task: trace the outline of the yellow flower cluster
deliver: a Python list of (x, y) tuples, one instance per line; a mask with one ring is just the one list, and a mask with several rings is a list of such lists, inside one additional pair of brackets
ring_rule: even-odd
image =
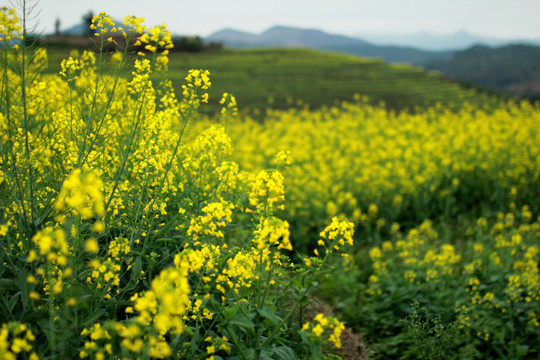
[(431, 222), (427, 221), (417, 228), (410, 229), (405, 237), (398, 232), (393, 233), (394, 241), (388, 241), (370, 249), (369, 254), (372, 264), (367, 293), (376, 301), (399, 289), (400, 293), (418, 294), (417, 297), (437, 298), (436, 303), (443, 301), (431, 292), (444, 292), (454, 303), (460, 326), (466, 332), (485, 344), (502, 333), (492, 327), (493, 321), (501, 321), (509, 318), (519, 324), (521, 336), (537, 336), (539, 327), (537, 304), (540, 300), (540, 276), (538, 267), (540, 219), (534, 223), (528, 205), (507, 214), (500, 213), (495, 221), (480, 217), (467, 232), (466, 242), (459, 246), (441, 241)]
[(153, 53), (156, 53), (158, 49), (164, 49), (163, 55), (167, 55), (169, 49), (173, 48), (171, 34), (168, 30), (165, 24), (161, 24), (163, 25), (153, 27), (149, 33), (143, 33), (138, 39), (135, 45), (146, 44), (145, 49)]
[(275, 166), (279, 169), (280, 168), (285, 168), (291, 165), (292, 164), (292, 160), (289, 149), (284, 151), (279, 151), (272, 160), (271, 164)]
[(292, 245), (290, 241), (289, 222), (273, 217), (269, 218), (264, 218), (263, 222), (259, 224), (257, 229), (254, 233), (255, 237), (253, 241), (257, 244), (257, 249), (262, 249), (270, 245), (277, 245), (278, 249), (292, 250)]
[(249, 194), (249, 200), (250, 206), (254, 208), (256, 212), (260, 214), (269, 213), (273, 213), (278, 210), (284, 210), (285, 192), (283, 175), (278, 171), (261, 170), (257, 175), (253, 183), (252, 188)]
[(124, 259), (131, 251), (129, 244), (129, 240), (126, 238), (117, 238), (109, 243), (108, 252), (108, 256), (118, 262)]
[(124, 324), (111, 322), (108, 322), (103, 325), (99, 323), (94, 324), (92, 327), (83, 329), (80, 335), (89, 337), (90, 339), (84, 343), (84, 347), (79, 353), (79, 358), (83, 359), (88, 358), (99, 359), (103, 360), (114, 356), (113, 350), (117, 350), (112, 345), (116, 346), (115, 341), (119, 341), (123, 354), (128, 354), (133, 358), (138, 358), (145, 352), (152, 358), (162, 359), (171, 356), (172, 352), (171, 348), (162, 336), (158, 335), (145, 333), (144, 329), (135, 323)]
[(132, 311), (134, 310), (138, 313), (137, 320), (143, 326), (151, 325), (162, 335), (170, 331), (176, 334), (181, 334), (183, 331), (183, 324), (182, 320), (183, 316), (186, 311), (189, 300), (190, 289), (186, 273), (179, 268), (169, 267), (161, 272), (156, 278), (152, 280), (151, 289), (140, 295), (136, 294), (130, 299), (135, 302), (133, 308), (128, 308)]
[(103, 193), (104, 185), (100, 177), (95, 172), (89, 171), (83, 171), (80, 169), (75, 169), (66, 179), (63, 184), (55, 204), (55, 210), (62, 212), (69, 212), (71, 216), (75, 216), (84, 219), (103, 216), (105, 212), (105, 207)]
[(15, 9), (4, 6), (0, 8), (0, 42), (9, 42), (14, 39), (22, 39), (22, 28)]
[(233, 94), (231, 94), (226, 92), (224, 93), (223, 94), (221, 101), (220, 99), (220, 104), (224, 105), (222, 108), (221, 112), (222, 116), (227, 116), (229, 115), (236, 116), (238, 112), (238, 109), (236, 99)]
[[(325, 249), (325, 257), (334, 251), (338, 251), (345, 245), (353, 246), (354, 224), (346, 219), (338, 219), (338, 217), (333, 217), (331, 222), (320, 234), (320, 238), (317, 243), (321, 247)], [(315, 248), (315, 255), (319, 256), (320, 255), (319, 251)]]
[(146, 30), (146, 26), (144, 24), (144, 18), (138, 18), (134, 16), (126, 16), (123, 20), (124, 25), (125, 29), (120, 27), (118, 30), (122, 32), (124, 37), (127, 38), (129, 33), (141, 34)]
[[(128, 243), (128, 239), (122, 238), (117, 238), (109, 243), (107, 254), (107, 258), (102, 260), (98, 258), (93, 259), (88, 263), (88, 267), (92, 269), (91, 273), (86, 279), (86, 283), (104, 291), (104, 298), (110, 299), (113, 291), (113, 287), (116, 288), (116, 293), (119, 292), (120, 279), (123, 262), (127, 265), (125, 270), (129, 270), (133, 266), (132, 262), (133, 258), (127, 255), (132, 251)], [(90, 238), (85, 245), (86, 251), (93, 253), (97, 253), (99, 249), (96, 239)], [(88, 248), (91, 241), (96, 242), (94, 251)]]
[(62, 60), (61, 67), (60, 75), (72, 81), (73, 80), (77, 78), (76, 74), (79, 69), (80, 71), (80, 64), (78, 59), (75, 59), (71, 57), (67, 59)]
[(206, 272), (202, 272), (201, 269), (208, 270), (214, 270), (221, 256), (221, 251), (219, 246), (206, 244), (202, 244), (200, 249), (187, 249), (178, 254), (175, 255), (174, 260), (174, 265), (183, 271), (189, 273), (201, 273), (206, 276)]
[[(56, 229), (47, 227), (36, 234), (32, 239), (38, 250), (40, 255), (46, 257), (48, 261), (62, 265), (66, 265), (68, 261), (69, 249), (66, 240), (65, 232), (61, 229)], [(29, 256), (29, 261), (33, 261), (36, 256), (33, 252)]]
[(251, 282), (258, 278), (257, 272), (257, 268), (261, 260), (260, 251), (253, 250), (249, 252), (239, 251), (234, 257), (227, 259), (227, 267), (223, 272), (226, 277), (218, 278), (223, 284), (218, 284), (216, 288), (226, 294), (226, 288), (222, 285), (226, 284), (237, 292), (239, 288), (247, 288), (251, 287)]
[(141, 60), (137, 59), (134, 66), (135, 70), (133, 73), (134, 77), (128, 84), (128, 92), (131, 94), (136, 94), (140, 96), (146, 95), (147, 91), (151, 92), (150, 83), (150, 77), (151, 71), (150, 60), (146, 59)]
[(111, 339), (111, 335), (109, 331), (101, 326), (101, 324), (97, 323), (89, 329), (84, 328), (80, 335), (90, 335), (91, 341), (85, 342), (84, 349), (80, 351), (79, 356), (81, 359), (89, 357), (89, 353), (93, 353), (93, 356), (97, 359), (105, 359), (106, 356), (112, 355), (112, 345), (109, 343), (105, 345), (103, 349), (99, 349), (98, 342), (103, 339)]
[(234, 205), (226, 202), (217, 202), (215, 203), (211, 203), (202, 208), (202, 212), (206, 215), (199, 216), (191, 220), (187, 233), (195, 242), (197, 244), (199, 244), (199, 240), (203, 235), (210, 236), (219, 237), (223, 238), (224, 236), (223, 232), (218, 229), (225, 227), (227, 224), (233, 222), (231, 217), (233, 213)]
[(540, 119), (538, 108), (528, 103), (511, 103), (489, 112), (466, 105), (458, 113), (435, 108), (411, 115), (405, 112), (397, 114), (361, 102), (316, 110), (270, 111), (264, 122), (248, 119), (241, 123), (230, 123), (229, 130), (234, 146), (233, 158), (242, 168), (255, 171), (272, 166), (271, 159), (280, 151), (287, 148), (294, 161), (284, 173), (288, 192), (285, 217), (296, 218), (306, 234), (315, 223), (321, 223), (325, 218), (342, 214), (369, 230), (389, 228), (393, 222), (418, 221), (449, 212), (454, 213), (460, 209), (451, 208), (456, 204), (469, 208), (482, 201), (493, 201), (493, 193), (498, 195), (497, 201), (507, 201), (510, 187), (515, 186), (518, 201), (523, 201), (536, 193), (540, 153), (540, 136), (536, 130)]
[(0, 359), (5, 360), (15, 360), (23, 357), (32, 360), (39, 360), (38, 355), (33, 350), (34, 348), (32, 344), (36, 339), (32, 331), (23, 324), (18, 322), (3, 323), (0, 328)]
[[(493, 244), (474, 244), (475, 258), (465, 264), (463, 273), (467, 282), (467, 291), (471, 304), (465, 304), (469, 313), (475, 315), (476, 323), (469, 322), (465, 327), (468, 331), (472, 330), (477, 332), (478, 337), (488, 341), (495, 332), (489, 325), (489, 320), (480, 318), (476, 315), (483, 312), (494, 313), (499, 313), (503, 316), (526, 315), (526, 320), (522, 322), (524, 332), (529, 333), (537, 333), (540, 326), (537, 319), (540, 314), (536, 305), (540, 300), (540, 276), (537, 263), (539, 251), (538, 245), (540, 225), (540, 221), (531, 223), (531, 217), (528, 205), (519, 210), (505, 214), (499, 214), (498, 219), (490, 228), (482, 218), (478, 221), (486, 225), (480, 228), (475, 235), (480, 239), (488, 237), (494, 238)], [(494, 248), (487, 252), (485, 248)], [(493, 282), (494, 277), (500, 280)]]
[(43, 291), (47, 294), (51, 293), (58, 296), (69, 282), (64, 281), (72, 275), (72, 270), (69, 263), (70, 255), (70, 250), (67, 242), (66, 235), (63, 229), (48, 227), (36, 233), (32, 240), (38, 250), (39, 257), (34, 250), (30, 250), (28, 254), (28, 262), (40, 261), (41, 259), (45, 259), (45, 264), (41, 264), (41, 266), (37, 268), (36, 273), (41, 277), (44, 284)]
[(117, 30), (114, 22), (111, 16), (104, 12), (100, 12), (99, 14), (94, 16), (91, 21), (90, 29), (96, 30), (95, 36), (101, 36), (109, 32), (116, 32)]
[(319, 313), (314, 317), (312, 322), (306, 322), (302, 327), (302, 331), (308, 331), (312, 333), (316, 336), (322, 338), (324, 334), (328, 337), (328, 341), (332, 343), (336, 348), (341, 348), (341, 336), (342, 332), (345, 328), (344, 324), (335, 318), (333, 317), (328, 317), (321, 313)]
[(88, 276), (86, 280), (87, 284), (94, 286), (98, 289), (102, 289), (106, 293), (102, 296), (107, 299), (111, 299), (111, 294), (113, 287), (118, 287), (120, 283), (120, 274), (121, 266), (109, 258), (103, 261), (96, 259), (89, 262), (88, 266), (92, 271), (90, 276)]
[[(371, 248), (369, 252), (372, 263), (373, 272), (369, 280), (371, 294), (381, 294), (382, 290), (379, 286), (379, 282), (384, 282), (385, 277), (395, 273), (397, 264), (400, 268), (399, 273), (403, 273), (403, 282), (419, 285), (426, 282), (438, 283), (441, 277), (449, 278), (459, 272), (461, 256), (457, 254), (453, 245), (445, 243), (434, 248), (434, 244), (439, 235), (433, 228), (431, 221), (426, 221), (417, 228), (409, 230), (405, 238), (397, 232), (397, 238), (394, 243), (388, 241), (376, 247)], [(399, 261), (399, 265), (394, 262)]]
[(200, 102), (207, 103), (209, 96), (207, 92), (204, 93), (199, 97), (197, 93), (197, 89), (207, 90), (211, 86), (211, 82), (209, 78), (210, 73), (208, 70), (196, 69), (191, 69), (185, 79), (188, 82), (182, 86), (182, 93), (184, 97), (185, 101), (192, 105), (194, 109), (199, 108)]

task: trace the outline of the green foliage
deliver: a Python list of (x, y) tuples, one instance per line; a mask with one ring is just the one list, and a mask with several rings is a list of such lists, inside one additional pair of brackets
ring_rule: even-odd
[[(350, 275), (362, 281), (368, 276), (367, 286), (362, 286), (344, 297), (349, 299), (341, 308), (347, 322), (357, 324), (375, 353), (384, 358), (435, 358), (451, 347), (455, 350), (447, 353), (446, 357), (460, 359), (494, 358), (525, 359), (538, 357), (540, 353), (538, 301), (540, 297), (540, 279), (537, 260), (540, 222), (532, 218), (527, 206), (521, 209), (499, 214), (493, 219), (480, 218), (466, 226), (444, 241), (430, 223), (426, 223), (404, 235), (396, 234), (395, 238), (369, 250), (370, 260), (359, 255), (357, 270)], [(427, 315), (436, 314), (435, 318), (424, 318), (417, 309)], [(411, 310), (410, 303), (420, 304)], [(407, 318), (405, 324), (397, 320)], [(348, 291), (344, 285), (341, 293)]]
[(415, 351), (420, 359), (427, 360), (442, 360), (450, 358), (458, 345), (457, 340), (459, 323), (455, 322), (445, 325), (442, 320), (440, 314), (429, 314), (426, 308), (421, 308), (418, 302), (413, 303), (413, 313), (408, 317), (401, 321), (406, 327), (407, 331), (407, 335), (413, 339), (416, 347)]
[(455, 53), (450, 59), (439, 60), (428, 64), (426, 68), (438, 70), (459, 80), (475, 84), (507, 94), (530, 98), (534, 100), (540, 100), (540, 92), (537, 87), (540, 82), (540, 47), (516, 44), (497, 48), (492, 48), (484, 46), (475, 46), (469, 49)]

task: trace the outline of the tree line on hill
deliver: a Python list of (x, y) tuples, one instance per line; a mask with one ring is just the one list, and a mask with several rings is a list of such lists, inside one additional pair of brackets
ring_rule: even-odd
[[(97, 51), (99, 47), (92, 36), (80, 35), (51, 35), (43, 37), (30, 37), (26, 40), (38, 46), (43, 46), (59, 48), (82, 49), (88, 49)], [(222, 48), (223, 44), (219, 42), (204, 42), (200, 36), (173, 36), (172, 39), (174, 47), (169, 51), (174, 52), (193, 52), (214, 51)], [(121, 34), (111, 34), (116, 43), (106, 43), (102, 49), (106, 52), (118, 50), (124, 50), (124, 40)], [(129, 51), (137, 52), (141, 51), (145, 52), (144, 46), (134, 46), (134, 39), (129, 46)]]
[(455, 52), (451, 58), (437, 60), (427, 64), (425, 68), (439, 71), (461, 81), (465, 81), (502, 92), (536, 100), (540, 100), (540, 47), (516, 44), (495, 48), (484, 46), (475, 46), (463, 51)]

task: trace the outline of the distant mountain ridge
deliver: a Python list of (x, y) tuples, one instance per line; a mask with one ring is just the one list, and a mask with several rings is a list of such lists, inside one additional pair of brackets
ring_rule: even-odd
[(379, 34), (359, 32), (356, 37), (377, 45), (414, 47), (419, 49), (435, 51), (450, 50), (463, 50), (476, 45), (498, 46), (503, 46), (517, 43), (529, 45), (540, 45), (540, 39), (505, 39), (475, 35), (466, 31), (462, 30), (451, 34), (437, 34), (424, 31), (407, 34)]
[(378, 46), (364, 40), (347, 36), (327, 33), (316, 29), (305, 29), (282, 26), (275, 26), (259, 34), (255, 34), (231, 29), (225, 29), (214, 33), (205, 38), (205, 41), (221, 42), (226, 46), (234, 48), (263, 47), (301, 47), (340, 52), (369, 57), (379, 57), (389, 62), (407, 62), (418, 65), (422, 65), (431, 61), (448, 58), (453, 54), (449, 52), (438, 52), (421, 50), (408, 47), (390, 46)]
[(356, 46), (360, 45), (367, 46), (372, 46), (367, 42), (362, 40), (340, 35), (329, 34), (317, 29), (305, 29), (282, 26), (275, 26), (259, 34), (255, 34), (229, 29), (222, 30), (212, 34), (205, 39), (212, 41), (222, 41), (237, 47), (245, 47), (249, 46), (260, 47), (274, 46), (295, 47), (315, 47), (340, 46)]

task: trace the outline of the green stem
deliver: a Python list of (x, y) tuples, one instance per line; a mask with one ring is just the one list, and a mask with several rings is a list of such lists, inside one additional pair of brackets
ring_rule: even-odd
[[(108, 97), (108, 100), (103, 111), (101, 118), (96, 128), (96, 136), (92, 140), (86, 153), (83, 158), (80, 166), (84, 165), (93, 149), (97, 141), (101, 128), (102, 128), (111, 105), (115, 97), (116, 89), (118, 85), (120, 76), (120, 71), (125, 63), (125, 60), (123, 61), (121, 66), (115, 71), (114, 78), (114, 82), (112, 88)], [(124, 52), (123, 60), (125, 57), (126, 53)], [(101, 60), (101, 54), (100, 57)], [(96, 91), (97, 94), (97, 88)]]
[(8, 310), (8, 314), (9, 314), (11, 319), (14, 321), (16, 321), (16, 319), (12, 313), (10, 309), (9, 311), (9, 307), (4, 298), (5, 297), (0, 297), (0, 298), (2, 301), (4, 308)]
[(31, 164), (30, 154), (31, 154), (29, 138), (29, 124), (27, 104), (26, 83), (26, 47), (25, 40), (27, 37), (27, 16), (26, 1), (22, 1), (22, 13), (23, 35), (23, 40), (21, 48), (22, 61), (21, 74), (21, 97), (23, 109), (23, 128), (25, 140), (25, 148), (28, 172), (28, 178), (27, 183), (29, 184), (30, 216), (29, 220), (30, 236), (33, 236), (36, 230), (35, 227), (35, 209), (34, 186), (35, 181), (34, 176), (33, 167)]
[(47, 260), (46, 270), (47, 276), (47, 280), (49, 285), (48, 294), (48, 301), (49, 323), (49, 329), (50, 333), (49, 340), (49, 347), (52, 356), (55, 352), (56, 348), (56, 333), (54, 320), (55, 316), (53, 289), (50, 272), (51, 273), (50, 264)]
[[(137, 111), (135, 119), (135, 123), (132, 132), (131, 131), (129, 142), (127, 147), (124, 151), (122, 162), (120, 168), (115, 175), (114, 184), (108, 199), (106, 203), (105, 212), (107, 212), (111, 202), (118, 187), (120, 179), (123, 174), (128, 162), (128, 158), (130, 158), (130, 154), (142, 120), (141, 119), (142, 110), (144, 102), (144, 100), (142, 100), (140, 105)], [(142, 93), (139, 99), (145, 99), (144, 96), (146, 88), (144, 88)]]
[[(176, 143), (170, 159), (167, 163), (164, 175), (162, 177), (157, 191), (156, 192), (156, 196), (154, 196), (152, 200), (148, 206), (148, 213), (152, 210), (154, 204), (157, 198), (157, 194), (160, 194), (166, 179), (172, 167), (174, 160), (175, 159), (183, 137), (189, 119), (193, 110), (193, 104), (190, 104), (190, 106), (184, 115), (182, 113), (183, 123), (177, 142)], [(137, 237), (142, 233), (142, 225), (137, 229), (136, 236)], [(155, 221), (152, 217), (152, 225)], [(149, 216), (144, 216), (147, 218)]]
[[(268, 337), (263, 344), (263, 346), (268, 343), (272, 341), (280, 332), (280, 330), (282, 327), (289, 319), (294, 313), (299, 306), (301, 304), (302, 300), (311, 289), (312, 285), (312, 283), (310, 283), (307, 287), (303, 288), (300, 292), (300, 296), (298, 297), (297, 301), (294, 305), (289, 311), (276, 328), (278, 329), (276, 332), (272, 331), (269, 335)], [(305, 281), (305, 277), (304, 276), (302, 280), (302, 284), (303, 286)]]
[(268, 273), (265, 285), (264, 290), (261, 301), (260, 305), (261, 309), (264, 305), (270, 284), (272, 278), (273, 272), (275, 265), (273, 261), (271, 264), (270, 271), (268, 271)]
[(236, 338), (235, 332), (231, 331), (230, 325), (229, 327), (227, 324), (226, 328), (231, 338), (231, 341), (236, 348), (237, 348), (239, 353), (239, 357), (244, 360), (247, 360), (247, 358), (245, 354), (244, 354), (241, 346)]
[(86, 127), (84, 136), (82, 138), (82, 144), (79, 149), (79, 151), (76, 168), (80, 168), (82, 165), (82, 160), (85, 155), (86, 151), (86, 140), (89, 136), (92, 130), (92, 123), (97, 102), (97, 96), (99, 91), (99, 87), (101, 78), (101, 70), (103, 54), (103, 36), (100, 36), (100, 41), (98, 61), (97, 65), (96, 74), (96, 82), (93, 94), (92, 102), (88, 119), (86, 121)]

